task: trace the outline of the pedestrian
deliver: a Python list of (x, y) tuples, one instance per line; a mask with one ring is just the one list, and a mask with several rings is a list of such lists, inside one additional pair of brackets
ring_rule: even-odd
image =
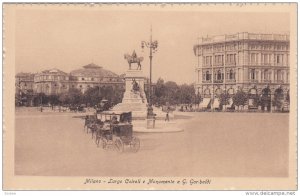
[(169, 123), (169, 111), (167, 110), (165, 121), (168, 121)]
[(43, 112), (43, 108), (44, 107), (40, 106), (40, 111)]

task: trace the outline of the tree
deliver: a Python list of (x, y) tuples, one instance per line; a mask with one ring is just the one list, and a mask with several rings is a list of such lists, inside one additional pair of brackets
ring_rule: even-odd
[(58, 105), (60, 103), (59, 98), (59, 96), (57, 95), (49, 95), (48, 98), (50, 104), (53, 105)]
[(275, 105), (277, 109), (278, 109), (282, 108), (284, 100), (284, 94), (282, 89), (280, 88), (279, 88), (275, 90), (274, 97), (272, 104), (274, 107)]
[(115, 105), (121, 102), (123, 97), (124, 91), (124, 89), (122, 87), (118, 86), (117, 85), (113, 91), (114, 95), (113, 93), (112, 101), (111, 99), (113, 105)]
[(43, 104), (41, 105), (48, 104), (48, 96), (47, 96), (43, 93), (38, 93), (33, 99), (34, 105), (37, 106)]
[(70, 88), (68, 94), (69, 103), (73, 105), (77, 105), (82, 103), (83, 101), (83, 96), (82, 92), (78, 89), (74, 88)]
[(58, 98), (60, 103), (63, 103), (61, 104), (66, 105), (70, 103), (69, 96), (67, 92), (63, 93), (61, 93)]
[(154, 90), (154, 92), (152, 92), (152, 95), (151, 100), (153, 104), (156, 104), (163, 105), (165, 101), (165, 87), (164, 80), (161, 78), (160, 77), (156, 83)]
[(199, 106), (200, 103), (202, 98), (201, 97), (200, 93), (198, 92), (195, 98), (195, 104)]
[(180, 85), (179, 88), (180, 101), (179, 101), (180, 103), (189, 104), (193, 103), (193, 99), (195, 95), (195, 90), (193, 85), (182, 84), (184, 85)]
[(271, 107), (271, 91), (269, 87), (267, 87), (262, 90), (261, 101), (261, 105), (263, 110), (264, 110), (266, 106), (267, 108), (267, 110), (270, 111)]
[(84, 101), (86, 105), (96, 106), (94, 105), (96, 105), (102, 100), (103, 96), (102, 92), (100, 91), (104, 91), (98, 86), (94, 87), (93, 87), (86, 90), (83, 96)]
[(230, 95), (227, 93), (221, 93), (218, 98), (219, 99), (220, 107), (222, 109), (223, 109), (223, 105), (228, 105), (229, 103)]
[(124, 91), (121, 87), (118, 87), (118, 86), (114, 88), (111, 86), (103, 86), (101, 87), (97, 86), (95, 87), (90, 88), (86, 91), (85, 92), (83, 98), (85, 104), (88, 105), (94, 106), (99, 104), (101, 100), (105, 99), (109, 101), (109, 104), (114, 105), (121, 102), (122, 100), (123, 95)]
[(179, 89), (178, 85), (175, 82), (169, 81), (165, 83), (165, 98), (166, 102), (167, 102), (171, 104), (177, 104), (179, 100), (179, 94), (178, 96)]
[(241, 106), (245, 105), (248, 99), (247, 98), (247, 94), (241, 90), (237, 92), (233, 97), (233, 104), (237, 106)]

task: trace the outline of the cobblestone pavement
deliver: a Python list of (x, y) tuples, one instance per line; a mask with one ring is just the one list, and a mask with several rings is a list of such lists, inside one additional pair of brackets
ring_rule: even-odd
[(182, 132), (168, 133), (134, 133), (141, 141), (141, 148), (139, 152), (134, 153), (127, 151), (120, 155), (112, 149), (104, 150), (97, 147), (91, 135), (83, 131), (83, 120), (79, 118), (73, 118), (74, 114), (67, 113), (63, 114), (55, 113), (41, 113), (32, 111), (29, 115), (25, 112), (17, 112), (16, 116), (15, 157), (15, 175), (88, 176), (196, 176), (225, 177), (283, 177), (288, 175), (288, 126), (289, 114), (245, 113), (194, 113), (188, 117), (177, 120), (176, 124), (185, 131)]

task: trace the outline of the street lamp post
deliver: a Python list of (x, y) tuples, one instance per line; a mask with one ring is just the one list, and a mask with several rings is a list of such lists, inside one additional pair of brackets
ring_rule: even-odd
[(150, 76), (149, 81), (150, 79), (149, 84), (149, 93), (148, 91), (149, 97), (149, 106), (153, 105), (152, 104), (151, 100), (152, 86), (151, 87), (152, 83), (152, 64), (153, 52), (154, 54), (157, 50), (158, 45), (158, 41), (156, 40), (153, 41), (152, 38), (152, 27), (151, 25), (150, 34), (150, 40), (149, 42), (143, 41), (141, 42), (141, 46), (143, 50), (145, 46), (146, 47), (149, 48), (150, 52), (149, 58), (150, 60)]

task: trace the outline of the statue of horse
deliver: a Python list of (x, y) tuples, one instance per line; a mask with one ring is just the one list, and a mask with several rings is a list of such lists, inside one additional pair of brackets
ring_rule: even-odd
[(135, 52), (134, 50), (132, 55), (126, 54), (124, 55), (124, 59), (126, 59), (129, 65), (129, 69), (131, 70), (131, 64), (133, 63), (137, 63), (138, 65), (137, 70), (141, 70), (141, 62), (143, 61), (143, 57), (137, 57), (136, 53)]

